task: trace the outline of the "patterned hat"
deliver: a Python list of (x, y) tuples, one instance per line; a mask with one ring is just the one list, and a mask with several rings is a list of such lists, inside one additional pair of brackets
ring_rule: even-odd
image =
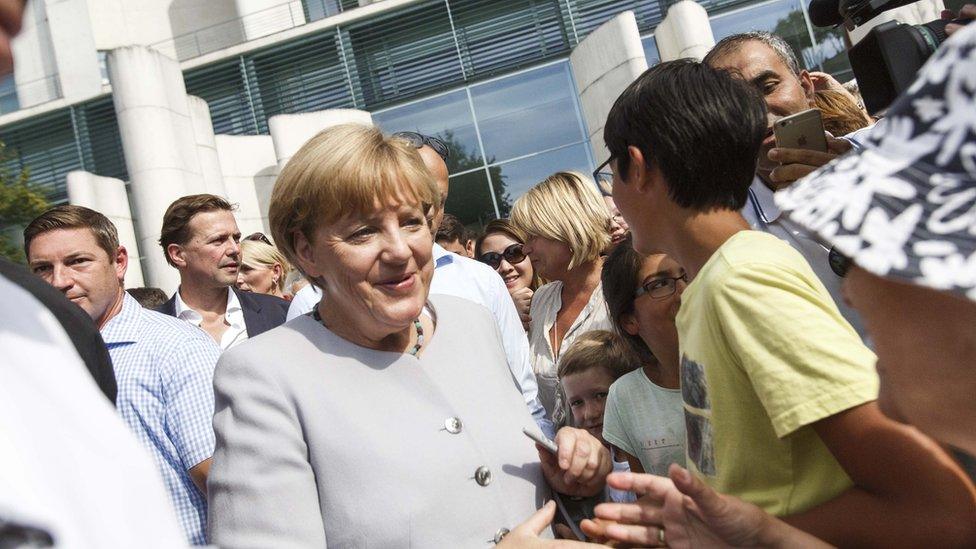
[(880, 276), (896, 278), (937, 289), (955, 292), (976, 301), (976, 23), (957, 31), (925, 64), (913, 85), (892, 104), (885, 118), (869, 131), (862, 148), (840, 157), (775, 195), (776, 204), (797, 224), (811, 232), (864, 269)]

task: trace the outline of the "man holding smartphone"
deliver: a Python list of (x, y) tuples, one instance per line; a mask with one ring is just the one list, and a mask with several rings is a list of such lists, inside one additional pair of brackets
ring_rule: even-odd
[(831, 267), (830, 250), (789, 224), (773, 201), (773, 193), (811, 172), (851, 149), (851, 141), (826, 135), (827, 152), (802, 149), (776, 147), (773, 130), (776, 122), (814, 107), (814, 84), (809, 73), (801, 68), (792, 48), (779, 36), (767, 32), (756, 31), (729, 36), (719, 41), (702, 62), (716, 68), (725, 70), (753, 85), (764, 99), (767, 107), (766, 133), (759, 150), (756, 175), (749, 189), (748, 202), (741, 212), (753, 229), (769, 233), (789, 243), (802, 254), (827, 289), (841, 313), (863, 339), (866, 332), (857, 313), (845, 304), (841, 294), (841, 278)]

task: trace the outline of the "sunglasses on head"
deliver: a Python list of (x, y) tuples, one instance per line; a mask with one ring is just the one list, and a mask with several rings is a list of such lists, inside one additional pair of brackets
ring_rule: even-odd
[(261, 232), (256, 232), (244, 237), (244, 241), (258, 241), (263, 242), (269, 245), (273, 245), (269, 238)]
[(426, 145), (430, 147), (446, 162), (450, 155), (447, 145), (440, 138), (425, 135), (417, 132), (406, 131), (394, 133), (393, 136), (407, 141), (414, 147), (419, 149)]
[(478, 259), (482, 262), (497, 270), (501, 263), (502, 259), (513, 265), (520, 263), (526, 259), (526, 255), (523, 249), (523, 245), (518, 243), (508, 246), (502, 253), (494, 252), (487, 252), (481, 255)]

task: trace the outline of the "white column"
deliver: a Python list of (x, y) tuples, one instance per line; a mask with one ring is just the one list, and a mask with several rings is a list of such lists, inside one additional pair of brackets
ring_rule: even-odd
[(60, 87), (57, 73), (58, 69), (51, 43), (50, 31), (47, 21), (44, 2), (32, 1), (26, 4), (22, 25), (22, 29), (18, 36), (11, 41), (11, 48), (16, 61), (14, 68), (14, 75), (18, 99), (21, 109), (47, 102), (60, 97)]
[(245, 236), (257, 231), (269, 233), (267, 218), (271, 191), (278, 172), (277, 162), (271, 137), (266, 135), (216, 135), (216, 149), (222, 169), (228, 200), (237, 206), (236, 216), (240, 231)]
[(102, 80), (92, 27), (86, 1), (82, 0), (44, 0), (52, 49), (58, 69), (57, 77), (63, 97), (68, 100), (79, 100), (99, 94), (102, 90)]
[[(125, 278), (125, 287), (141, 287), (145, 286), (141, 262), (141, 256), (128, 199), (125, 183), (119, 179), (99, 176), (81, 170), (68, 173), (66, 179), (69, 204), (87, 207), (103, 214), (115, 225), (118, 233), (120, 244), (126, 248), (129, 258), (129, 264)], [(151, 253), (158, 253), (158, 246), (147, 251)]]
[(144, 266), (148, 284), (172, 293), (180, 283), (177, 271), (167, 264), (160, 250), (158, 242), (164, 212), (171, 203), (181, 196), (203, 192), (204, 187), (182, 73), (177, 62), (154, 50), (141, 46), (131, 46), (112, 50), (109, 55), (109, 70), (122, 144), (130, 179), (133, 210), (140, 246), (146, 258)]
[(685, 58), (693, 58), (699, 60), (714, 46), (715, 42), (710, 25), (707, 12), (702, 6), (692, 0), (682, 0), (669, 8), (667, 15), (655, 30), (655, 38), (662, 61), (667, 61)]
[(235, 0), (235, 4), (243, 31), (245, 40), (251, 40), (302, 25), (306, 23), (303, 7), (300, 0), (285, 2), (281, 0)]
[(365, 111), (350, 109), (332, 109), (328, 110), (296, 114), (286, 114), (273, 116), (269, 120), (269, 131), (274, 144), (274, 149), (277, 156), (279, 171), (287, 162), (308, 140), (321, 131), (329, 127), (349, 123), (354, 123), (373, 126), (371, 115)]
[(589, 132), (591, 147), (597, 163), (601, 163), (609, 157), (602, 136), (606, 118), (615, 100), (628, 85), (648, 68), (634, 12), (626, 11), (611, 19), (589, 34), (571, 53), (570, 61), (579, 94), (584, 119)]
[(208, 104), (201, 98), (194, 96), (187, 96), (190, 117), (193, 128), (204, 188), (205, 192), (223, 197), (227, 195), (221, 170), (221, 164), (218, 157), (213, 126)]

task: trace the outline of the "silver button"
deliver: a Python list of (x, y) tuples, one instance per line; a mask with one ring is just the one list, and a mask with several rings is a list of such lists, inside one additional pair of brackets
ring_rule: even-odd
[(501, 542), (510, 532), (508, 528), (503, 527), (498, 530), (495, 535), (493, 539), (494, 543), (497, 544)]
[(476, 470), (475, 475), (475, 479), (478, 484), (484, 487), (489, 485), (492, 480), (492, 473), (490, 469), (486, 466), (481, 466)]
[(445, 420), (445, 428), (449, 433), (453, 434), (457, 434), (461, 432), (462, 428), (462, 423), (460, 419), (456, 417), (452, 417)]

